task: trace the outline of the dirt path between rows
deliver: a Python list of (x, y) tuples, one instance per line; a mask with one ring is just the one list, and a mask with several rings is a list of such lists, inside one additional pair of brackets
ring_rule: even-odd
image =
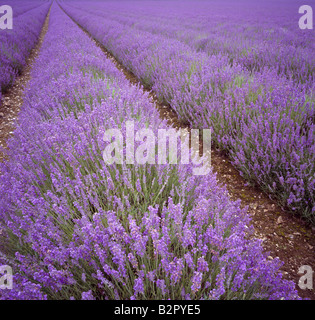
[[(295, 282), (299, 295), (304, 298), (315, 300), (315, 289), (300, 289), (298, 283), (301, 276), (298, 273), (299, 268), (304, 265), (310, 265), (315, 271), (315, 228), (308, 225), (301, 219), (282, 209), (276, 202), (272, 200), (256, 186), (249, 186), (244, 178), (241, 177), (239, 171), (233, 167), (228, 157), (217, 149), (211, 150), (211, 163), (215, 172), (217, 173), (217, 179), (221, 184), (226, 186), (230, 195), (233, 200), (241, 199), (242, 203), (242, 207), (248, 207), (248, 213), (252, 218), (252, 223), (255, 229), (255, 237), (263, 240), (263, 245), (266, 251), (269, 252), (268, 259), (273, 259), (277, 257), (284, 263), (281, 269), (284, 277)], [(122, 64), (117, 60), (113, 54), (109, 51), (74, 20), (70, 17), (94, 42), (116, 66), (132, 84), (142, 84), (140, 80)], [(154, 93), (144, 87), (144, 90), (149, 92), (152, 101), (158, 109), (162, 118), (168, 120), (169, 124), (176, 128), (183, 127), (174, 111), (167, 105), (161, 104)]]
[(34, 61), (35, 61), (39, 53), (43, 41), (48, 28), (51, 7), (48, 12), (40, 34), (36, 45), (31, 51), (29, 56), (26, 60), (26, 65), (23, 69), (21, 74), (16, 79), (13, 85), (3, 96), (0, 105), (0, 162), (4, 160), (6, 157), (5, 153), (1, 150), (2, 148), (6, 148), (8, 139), (12, 136), (16, 125), (18, 114), (23, 103), (23, 97), (24, 91), (27, 86), (29, 82), (31, 77), (30, 75)]

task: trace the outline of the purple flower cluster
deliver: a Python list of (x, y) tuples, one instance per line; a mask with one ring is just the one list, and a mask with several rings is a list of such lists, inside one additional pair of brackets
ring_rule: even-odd
[(283, 279), (279, 270), (281, 263), (278, 259), (268, 260), (260, 241), (252, 238), (249, 216), (240, 207), (240, 201), (232, 202), (226, 189), (219, 186), (213, 173), (205, 176), (193, 176), (191, 165), (106, 165), (101, 157), (106, 143), (102, 139), (107, 128), (123, 128), (127, 119), (134, 119), (136, 129), (147, 127), (156, 130), (167, 126), (142, 88), (130, 84), (115, 66), (83, 31), (54, 2), (52, 6), (49, 27), (40, 53), (34, 65), (15, 133), (8, 143), (8, 155), (10, 160), (0, 164), (0, 263), (12, 266), (14, 273), (13, 290), (0, 290), (0, 299), (227, 299), (299, 299), (293, 283)]
[(13, 29), (0, 30), (0, 103), (2, 94), (11, 86), (17, 76), (22, 70), (26, 63), (26, 59), (37, 41), (51, 3), (51, 1), (31, 1), (11, 1), (5, 3), (13, 8)]
[[(68, 1), (60, 3), (68, 14), (109, 50), (146, 85), (154, 90), (162, 101), (170, 104), (181, 120), (196, 128), (212, 128), (212, 138), (220, 147), (228, 152), (233, 162), (250, 182), (255, 183), (278, 200), (281, 205), (303, 216), (311, 222), (315, 223), (315, 158), (314, 67), (314, 33), (301, 31), (298, 27), (297, 3), (279, 4), (256, 2), (256, 10), (249, 1), (220, 4), (213, 2), (187, 2), (178, 6), (177, 2), (129, 2), (85, 2)], [(244, 10), (235, 10), (241, 5)]]

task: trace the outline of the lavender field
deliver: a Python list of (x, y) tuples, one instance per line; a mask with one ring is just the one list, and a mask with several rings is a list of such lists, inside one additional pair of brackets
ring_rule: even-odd
[[(271, 258), (264, 246), (264, 239), (258, 237), (247, 207), (230, 194), (228, 187), (218, 181), (215, 166), (205, 175), (195, 175), (193, 163), (160, 163), (158, 155), (154, 153), (151, 160), (133, 164), (124, 162), (105, 163), (103, 151), (111, 140), (105, 138), (107, 129), (121, 131), (125, 142), (128, 134), (127, 122), (133, 121), (135, 131), (145, 128), (157, 136), (161, 130), (172, 130), (170, 122), (162, 118), (157, 104), (173, 111), (179, 124), (190, 129), (211, 129), (212, 147), (226, 155), (248, 185), (258, 188), (290, 217), (296, 217), (311, 231), (315, 225), (315, 30), (299, 29), (299, 1), (116, 1), (42, 0), (18, 1), (12, 0), (5, 3), (13, 7), (13, 30), (0, 30), (0, 104), (10, 93), (10, 89), (27, 65), (27, 58), (39, 39), (45, 20), (49, 23), (38, 54), (31, 67), (30, 79), (22, 91), (23, 102), (15, 122), (15, 129), (2, 150), (6, 157), (0, 164), (0, 265), (10, 266), (13, 271), (11, 288), (0, 288), (0, 300), (234, 300), (298, 300), (303, 298), (294, 277), (283, 272), (286, 263), (277, 257)], [(144, 138), (136, 145), (150, 153)], [(122, 155), (127, 158), (128, 146), (124, 143)], [(315, 258), (314, 248), (310, 246), (308, 257)], [(128, 71), (136, 81), (126, 77)]]

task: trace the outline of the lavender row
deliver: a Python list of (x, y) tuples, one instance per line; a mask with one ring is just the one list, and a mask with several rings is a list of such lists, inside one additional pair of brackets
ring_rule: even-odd
[[(267, 69), (258, 73), (251, 73), (238, 64), (230, 65), (228, 56), (221, 54), (211, 56), (195, 50), (179, 41), (145, 31), (140, 31), (110, 19), (87, 13), (82, 9), (77, 9), (62, 1), (62, 6), (73, 18), (110, 51), (146, 85), (154, 90), (162, 101), (169, 103), (182, 121), (198, 128), (212, 128), (213, 138), (218, 145), (229, 153), (233, 162), (240, 170), (243, 176), (263, 189), (277, 199), (281, 205), (303, 216), (311, 222), (315, 222), (315, 153), (314, 90), (302, 85), (297, 85), (293, 79), (278, 75), (277, 70)], [(80, 7), (85, 8), (84, 2)]]
[(37, 41), (47, 14), (51, 3), (50, 1), (44, 3), (38, 2), (38, 7), (30, 10), (19, 16), (14, 19), (13, 29), (0, 30), (0, 103), (1, 101), (1, 96), (13, 83), (15, 79), (22, 70), (26, 63), (26, 60), (29, 55), (31, 50), (35, 45)]
[(12, 8), (13, 12), (13, 17), (14, 19), (19, 16), (26, 13), (26, 12), (39, 7), (39, 6), (44, 4), (44, 3), (50, 1), (48, 0), (30, 0), (26, 1), (18, 0), (12, 0), (8, 1), (9, 0), (5, 1), (5, 4), (10, 6)]
[(155, 131), (168, 126), (161, 120), (147, 93), (137, 86), (131, 85), (87, 35), (76, 26), (54, 2), (52, 7), (48, 31), (31, 75), (32, 79), (23, 104), (14, 136), (9, 142), (8, 156), (10, 160), (0, 166), (1, 175), (0, 180), (0, 264), (12, 265), (14, 272), (14, 290), (0, 290), (0, 299), (270, 299), (298, 299), (293, 283), (282, 279), (279, 259), (267, 260), (260, 241), (249, 237), (252, 231), (249, 218), (241, 208), (239, 201), (231, 201), (226, 190), (218, 186), (214, 174), (194, 177), (191, 165), (105, 165), (101, 155), (106, 145), (103, 139), (105, 129), (120, 128), (125, 133), (124, 126), (125, 120), (134, 120), (136, 129), (148, 127)]
[[(141, 2), (133, 1), (122, 5), (116, 2), (94, 2), (82, 6), (82, 2), (71, 1), (69, 5), (82, 9), (86, 12), (91, 13), (133, 28), (173, 39), (178, 39), (198, 51), (205, 52), (210, 55), (225, 54), (229, 59), (230, 64), (237, 63), (241, 65), (251, 72), (259, 72), (267, 68), (274, 68), (278, 73), (294, 79), (295, 83), (304, 83), (307, 87), (313, 86), (315, 70), (314, 49), (315, 38), (314, 33), (299, 29), (297, 22), (299, 17), (297, 14), (298, 2), (287, 5), (276, 4), (273, 2), (261, 4), (246, 1), (241, 4), (233, 2), (215, 3), (217, 2), (195, 2), (179, 6), (176, 2)], [(242, 11), (235, 10), (241, 5)]]

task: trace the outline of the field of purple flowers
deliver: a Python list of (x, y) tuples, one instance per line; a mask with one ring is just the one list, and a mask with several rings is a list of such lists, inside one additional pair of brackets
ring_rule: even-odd
[(72, 18), (110, 51), (118, 60), (135, 74), (145, 85), (153, 89), (163, 103), (168, 103), (182, 121), (196, 128), (212, 128), (213, 139), (220, 148), (228, 153), (234, 164), (245, 178), (278, 200), (281, 205), (302, 216), (311, 222), (315, 223), (315, 115), (314, 110), (315, 66), (314, 49), (315, 39), (314, 32), (304, 32), (298, 28), (298, 3), (264, 2), (264, 7), (257, 6), (249, 1), (242, 2), (242, 11), (238, 10), (239, 2), (185, 2), (186, 3), (145, 1), (120, 2), (60, 1), (63, 8)]
[(35, 0), (33, 1), (9, 1), (5, 3), (12, 7), (14, 19), (14, 27), (11, 31), (10, 29), (0, 30), (0, 93), (0, 104), (2, 95), (5, 92), (9, 89), (18, 75), (19, 75), (26, 63), (26, 59), (30, 53), (31, 50), (35, 45), (52, 1)]
[(48, 1), (46, 0), (31, 0), (27, 1), (19, 0), (9, 0), (5, 1), (5, 5), (10, 5), (13, 11), (15, 19), (16, 18), (21, 15), (26, 13), (26, 12), (36, 8)]
[[(148, 127), (155, 130), (168, 127), (142, 88), (131, 84), (86, 34), (53, 2), (50, 14), (49, 28), (31, 74), (31, 80), (26, 91), (14, 136), (8, 141), (8, 161), (0, 164), (0, 265), (8, 264), (14, 268), (14, 290), (0, 290), (0, 299), (299, 299), (294, 283), (283, 279), (279, 270), (281, 263), (278, 259), (268, 260), (259, 240), (249, 237), (253, 231), (249, 216), (240, 207), (240, 201), (232, 201), (225, 188), (219, 187), (213, 172), (205, 176), (193, 176), (191, 165), (105, 165), (101, 155), (106, 145), (103, 139), (106, 128), (123, 128), (126, 120), (134, 120), (136, 128)], [(300, 91), (289, 91), (297, 85), (294, 79), (278, 76), (276, 71), (253, 74), (247, 73), (240, 64), (230, 65), (227, 56), (211, 57), (176, 39), (151, 34), (145, 38), (142, 30), (136, 30), (100, 16), (90, 16), (64, 1), (61, 6), (76, 20), (107, 46), (142, 79), (146, 78), (163, 99), (168, 100), (180, 115), (195, 125), (233, 121), (235, 132), (243, 127), (241, 121), (246, 121), (248, 129), (242, 131), (243, 140), (255, 124), (258, 133), (267, 137), (268, 133), (262, 130), (270, 117), (284, 117), (279, 123), (272, 121), (274, 138), (270, 140), (269, 151), (272, 156), (278, 133), (288, 131), (288, 118), (297, 126), (311, 111), (311, 95), (310, 86), (305, 87), (304, 100)], [(308, 144), (313, 132), (310, 120), (301, 132), (306, 134), (303, 144), (311, 162), (312, 154)], [(232, 94), (238, 107), (232, 108), (233, 104), (223, 104), (223, 110), (214, 109), (212, 120), (210, 105), (222, 99), (231, 102)], [(230, 141), (225, 141), (216, 130), (218, 142), (233, 149), (233, 134), (229, 134)], [(274, 110), (267, 104), (264, 122), (259, 118), (263, 100), (274, 104)], [(287, 101), (286, 112), (280, 108), (283, 99)], [(292, 141), (301, 142), (294, 135), (296, 128), (292, 128)], [(281, 173), (293, 174), (287, 167)], [(157, 50), (162, 43), (165, 52)], [(287, 141), (283, 140), (280, 145), (285, 148)], [(273, 86), (273, 90), (266, 90), (266, 85)], [(152, 66), (143, 74), (148, 63)], [(292, 157), (293, 150), (284, 157)], [(284, 93), (282, 83), (288, 86)], [(303, 107), (297, 104), (303, 99)]]

